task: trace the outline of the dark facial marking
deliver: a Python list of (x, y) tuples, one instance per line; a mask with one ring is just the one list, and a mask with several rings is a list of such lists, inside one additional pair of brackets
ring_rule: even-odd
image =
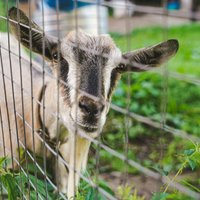
[(70, 99), (69, 96), (69, 92), (70, 90), (68, 84), (68, 76), (69, 66), (67, 61), (62, 57), (61, 56), (60, 65), (60, 78), (62, 81), (60, 82), (61, 86), (62, 95), (63, 95), (65, 101), (69, 103), (67, 104), (70, 104), (69, 99)]
[[(73, 49), (75, 56), (76, 62), (80, 64), (80, 89), (92, 95), (96, 96), (100, 96), (104, 94), (103, 79), (102, 75), (101, 75), (108, 60), (108, 58), (102, 55), (106, 55), (110, 52), (109, 48), (102, 47), (96, 48), (96, 51), (99, 52), (98, 55), (94, 53), (86, 51), (76, 47), (73, 48)], [(91, 48), (87, 48), (90, 50), (91, 52)]]
[(52, 50), (51, 54), (52, 62), (57, 63), (58, 67), (60, 67), (60, 75), (59, 75), (62, 81), (66, 82), (67, 80), (69, 68), (69, 65), (66, 59), (64, 59), (61, 52), (60, 53), (60, 49), (58, 45), (59, 44), (54, 44), (56, 45), (52, 46)]
[(69, 104), (70, 104), (69, 99), (69, 94), (68, 77), (69, 65), (66, 59), (64, 59), (60, 51), (60, 49), (58, 45), (56, 43), (52, 49), (52, 55), (51, 53), (52, 61), (52, 62), (57, 63), (57, 67), (60, 69), (59, 72), (60, 84), (61, 92), (63, 96), (65, 101)]
[(113, 91), (116, 86), (117, 82), (120, 78), (121, 75), (120, 74), (117, 69), (113, 69), (111, 75), (111, 79), (110, 86), (107, 98), (110, 99)]
[(68, 77), (69, 65), (67, 61), (68, 60), (66, 60), (62, 57), (61, 56), (60, 65), (60, 76), (63, 81), (66, 82)]

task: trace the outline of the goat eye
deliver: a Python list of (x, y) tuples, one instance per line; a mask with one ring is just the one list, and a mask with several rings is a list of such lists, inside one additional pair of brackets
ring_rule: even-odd
[(120, 64), (115, 68), (119, 73), (123, 72), (123, 71), (125, 67), (125, 65), (124, 64)]
[(58, 60), (58, 53), (56, 52), (52, 54), (52, 56), (54, 60)]

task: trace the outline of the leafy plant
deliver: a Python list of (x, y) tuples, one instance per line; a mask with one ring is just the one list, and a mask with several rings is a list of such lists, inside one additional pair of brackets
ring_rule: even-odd
[[(19, 173), (15, 173), (6, 168), (6, 162), (8, 162), (8, 158), (0, 158), (0, 187), (2, 186), (6, 189), (7, 193), (8, 200), (14, 200), (21, 199), (22, 195), (26, 196), (31, 200), (35, 200), (37, 196), (41, 199), (56, 200), (61, 200), (63, 199), (61, 195), (55, 191), (55, 190), (51, 184), (45, 181), (39, 173), (39, 170), (38, 173), (38, 177), (35, 177), (35, 176), (31, 174), (33, 168), (32, 164), (28, 164), (28, 169), (27, 174), (23, 173), (24, 172)], [(93, 187), (88, 183), (86, 181), (82, 180), (80, 183), (79, 189), (76, 195), (76, 199), (81, 200), (92, 200), (96, 198), (99, 200), (106, 200), (107, 198), (99, 191), (94, 187)], [(94, 182), (99, 186), (97, 187), (102, 189), (112, 196), (114, 195), (114, 192), (107, 185), (104, 181), (100, 180), (96, 181), (94, 179)], [(34, 169), (37, 170), (36, 166)]]
[(4, 158), (0, 158), (0, 185), (5, 187), (4, 188), (7, 190), (8, 195), (8, 199), (11, 200), (15, 200), (20, 197), (20, 195), (18, 187), (17, 182), (13, 176), (13, 174), (5, 168), (6, 163), (8, 160), (7, 158), (3, 157)]
[[(187, 149), (180, 155), (182, 160), (181, 165), (179, 169), (176, 174), (175, 174), (171, 180), (169, 179), (168, 185), (167, 183), (163, 192), (154, 193), (151, 200), (193, 200), (193, 198), (185, 196), (179, 192), (171, 192), (169, 189), (170, 184), (171, 182), (175, 182), (178, 176), (182, 173), (184, 172), (182, 171), (188, 167), (190, 167), (192, 171), (193, 170), (198, 166), (200, 166), (200, 145), (198, 144), (193, 143), (193, 148)], [(190, 188), (190, 189), (195, 190), (195, 191), (200, 193), (200, 189), (189, 183), (188, 181), (184, 180), (178, 180), (181, 182)], [(166, 173), (162, 168), (158, 168), (157, 171), (164, 175), (168, 176), (168, 172)]]
[[(167, 192), (171, 182), (177, 181), (176, 180), (176, 178), (182, 173), (185, 168), (189, 166), (193, 171), (197, 166), (200, 166), (200, 145), (198, 144), (196, 144), (192, 143), (194, 144), (194, 148), (185, 150), (183, 154), (182, 155), (182, 163), (180, 168), (175, 175), (169, 182), (166, 186), (164, 192), (165, 193)], [(200, 192), (200, 189), (199, 189), (194, 186), (192, 186), (192, 189), (194, 189), (198, 192)], [(189, 184), (188, 184), (189, 186), (191, 185)]]
[(168, 193), (154, 193), (152, 199), (150, 200), (166, 200), (169, 195)]
[[(106, 192), (112, 196), (114, 196), (114, 192), (112, 190), (107, 184), (107, 183), (102, 180), (95, 181), (95, 179), (92, 181), (99, 187), (97, 188), (96, 188), (91, 186), (89, 183), (83, 180), (80, 183), (80, 184), (76, 197), (77, 200), (91, 200), (95, 199), (102, 200), (107, 200), (107, 197), (102, 194), (102, 193), (98, 188), (99, 188), (103, 189)], [(87, 176), (88, 176), (88, 174), (84, 175)]]
[[(60, 200), (62, 199), (60, 195), (55, 192), (54, 189), (51, 184), (47, 183), (42, 179), (40, 179), (28, 173), (27, 176), (24, 172), (18, 173), (12, 172), (8, 169), (6, 168), (6, 164), (8, 161), (8, 159), (3, 157), (4, 158), (0, 158), (0, 185), (4, 187), (6, 189), (8, 197), (8, 200), (12, 200), (21, 199), (22, 195), (28, 196), (27, 197), (31, 200), (35, 200), (37, 195), (38, 196), (43, 199), (54, 200)], [(36, 190), (36, 186), (37, 188), (37, 193)]]
[(134, 188), (128, 185), (124, 185), (126, 186), (119, 186), (117, 191), (117, 195), (119, 199), (124, 200), (143, 200), (146, 198), (143, 196), (139, 196), (138, 193), (137, 189)]

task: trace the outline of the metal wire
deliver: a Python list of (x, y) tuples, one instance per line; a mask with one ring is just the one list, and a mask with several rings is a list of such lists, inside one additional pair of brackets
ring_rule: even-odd
[[(107, 6), (113, 8), (122, 8), (131, 9), (135, 11), (136, 12), (147, 14), (164, 15), (166, 15), (166, 12), (163, 12), (163, 8), (148, 6), (143, 6), (134, 4), (134, 3), (123, 6), (117, 2), (121, 1), (119, 0), (120, 1), (115, 0), (117, 1), (111, 1), (109, 2), (105, 1), (100, 5)], [(167, 12), (167, 16), (186, 19), (191, 19), (191, 17), (196, 20), (200, 20), (200, 15), (198, 12), (190, 11), (191, 12), (185, 11), (176, 11), (172, 10), (174, 11), (169, 11)], [(92, 0), (78, 0), (81, 2), (88, 2), (92, 3), (94, 1)]]
[[(42, 85), (45, 85), (46, 76), (45, 71), (45, 36), (43, 31), (42, 46)], [(45, 132), (46, 123), (46, 119), (45, 114), (46, 110), (45, 109), (46, 101), (45, 94), (43, 98), (42, 115), (42, 122), (43, 120), (42, 127), (42, 131)], [(47, 160), (46, 162), (47, 157), (47, 153), (45, 147), (45, 141), (43, 144), (43, 165), (45, 174), (48, 174), (47, 173)], [(45, 16), (44, 9), (44, 1), (42, 0), (41, 4), (42, 10), (42, 17), (44, 20), (44, 14)], [(47, 184), (46, 175), (45, 176), (45, 187), (46, 199), (47, 197)], [(42, 28), (44, 32), (45, 29), (45, 22), (43, 19), (42, 24)], [(43, 133), (43, 140), (46, 141), (45, 136)], [(33, 41), (31, 40), (30, 40), (31, 42)]]
[[(19, 60), (20, 79), (20, 89), (21, 101), (22, 101), (21, 105), (23, 120), (22, 118), (23, 124), (23, 134), (24, 138), (25, 152), (27, 151), (27, 140), (26, 135), (25, 118), (25, 109), (24, 111), (25, 107), (24, 101), (23, 86), (24, 88), (23, 81), (22, 69), (21, 56), (21, 52), (20, 41), (18, 41)], [(25, 155), (25, 162), (26, 168), (28, 179), (29, 179), (28, 165), (28, 161), (26, 153)], [(19, 10), (17, 13), (17, 21), (20, 21)], [(19, 139), (18, 132), (18, 127), (16, 124), (17, 135), (17, 139)], [(17, 34), (20, 35), (20, 30), (18, 26)], [(28, 181), (28, 191), (30, 191), (30, 185)], [(30, 192), (28, 192), (28, 198), (30, 198)], [(19, 4), (18, 0), (17, 1), (17, 6), (18, 8)], [(15, 118), (15, 121), (17, 125), (17, 118)], [(20, 151), (19, 154), (19, 160), (21, 159), (20, 156)], [(14, 105), (14, 110), (16, 109)], [(15, 101), (13, 101), (14, 103), (15, 106)], [(11, 79), (13, 79), (12, 77), (11, 75)], [(15, 98), (14, 96), (12, 97)], [(13, 93), (14, 94), (14, 90)], [(33, 113), (33, 110), (32, 111)], [(19, 146), (18, 147), (19, 149)]]
[[(127, 158), (127, 157), (120, 153), (116, 151), (94, 139), (93, 139), (87, 135), (83, 135), (83, 137), (84, 137), (92, 142), (96, 145), (98, 145), (105, 150), (110, 154), (122, 160), (122, 161), (126, 161), (129, 165), (135, 168), (146, 175), (155, 179), (158, 180), (160, 179), (161, 175), (150, 170), (144, 167), (140, 164), (132, 160), (128, 159)], [(171, 186), (181, 191), (182, 192), (187, 194), (195, 198), (200, 198), (200, 194), (197, 193), (192, 191), (185, 187), (177, 183), (172, 182), (170, 185)], [(35, 132), (36, 136), (44, 143), (46, 148), (52, 152), (56, 157), (57, 153), (57, 152), (52, 149), (43, 139), (37, 132)], [(46, 175), (44, 171), (43, 171), (37, 163), (29, 152), (26, 153), (29, 155), (29, 156), (35, 163), (38, 168), (43, 174), (45, 177)], [(93, 183), (84, 176), (85, 175), (80, 174), (84, 181), (85, 179), (91, 186), (96, 187), (96, 184)], [(101, 188), (97, 188), (105, 195), (106, 194), (109, 199), (116, 199), (113, 197), (110, 198), (110, 195), (105, 191)], [(162, 177), (163, 184), (164, 183), (168, 183), (169, 181), (166, 177)], [(60, 158), (63, 163), (68, 167), (70, 167), (66, 162), (66, 161), (61, 158)], [(19, 139), (20, 145), (24, 148), (25, 148), (22, 142)], [(33, 128), (26, 122), (26, 125), (31, 129)], [(47, 177), (46, 177), (48, 181), (52, 184), (53, 184), (49, 178)], [(21, 119), (23, 117), (18, 113), (17, 112), (17, 117), (18, 115)]]
[[(66, 167), (70, 168), (71, 166), (59, 155), (57, 155), (57, 153), (44, 139), (43, 141), (43, 137), (40, 136), (36, 130), (34, 133), (39, 140), (43, 143), (46, 149), (47, 149), (52, 152), (54, 156), (59, 156), (60, 161), (64, 164), (65, 164)], [(46, 173), (36, 161), (29, 151), (26, 152), (29, 157), (35, 164), (37, 168), (44, 176), (51, 185), (57, 190), (59, 189), (53, 184), (53, 183), (47, 175)], [(77, 172), (75, 168), (73, 167), (70, 169), (75, 171), (74, 172), (79, 174), (83, 180), (90, 184), (91, 186), (96, 188), (97, 186), (94, 182), (89, 179), (79, 172)], [(112, 200), (116, 199), (113, 197), (107, 192), (103, 189), (102, 188), (98, 188), (101, 193), (105, 195), (105, 197), (107, 197)], [(19, 142), (23, 149), (25, 150), (25, 147), (22, 141), (19, 138)], [(26, 126), (30, 129), (32, 129), (31, 125), (27, 122), (25, 121)], [(16, 115), (22, 119), (23, 118), (17, 111)], [(13, 136), (17, 134), (11, 131), (11, 133)], [(66, 199), (66, 196), (65, 198), (61, 192), (60, 195)], [(13, 156), (13, 157), (15, 160), (17, 159)], [(9, 151), (9, 150), (7, 147), (6, 149)], [(5, 126), (7, 125), (3, 123)], [(20, 166), (21, 168), (21, 165)]]
[[(93, 199), (98, 200), (99, 188), (98, 181), (99, 183), (99, 176), (100, 160), (100, 150), (101, 150), (99, 145), (97, 145), (95, 151), (96, 149), (95, 154), (95, 179), (97, 183), (97, 187), (95, 187), (95, 198)], [(99, 5), (100, 7), (100, 1), (98, 0), (96, 0), (96, 5), (97, 3), (96, 7), (97, 15), (96, 17), (98, 22), (96, 26), (97, 26), (98, 37), (101, 34), (100, 29), (100, 14), (101, 16)], [(102, 77), (103, 71), (103, 62), (101, 58), (100, 64), (101, 69), (100, 72), (99, 76)], [(101, 83), (98, 83), (99, 87), (100, 85), (98, 93), (100, 94), (102, 90)], [(98, 136), (97, 139), (98, 142), (100, 142), (100, 136)], [(100, 41), (98, 45), (101, 46)], [(100, 124), (98, 124), (99, 128), (100, 130)], [(100, 57), (102, 58), (104, 57)]]
[[(131, 166), (135, 168), (149, 177), (151, 177), (156, 180), (160, 180), (160, 176), (163, 183), (169, 183), (169, 179), (144, 167), (140, 164), (134, 161), (129, 159), (123, 154), (120, 153), (103, 144), (96, 140), (92, 138), (85, 134), (83, 135), (82, 136), (84, 137), (95, 144), (96, 145), (98, 145), (107, 152), (112, 155), (118, 158), (123, 161), (125, 161)], [(173, 188), (175, 188), (184, 193), (188, 195), (197, 199), (200, 198), (200, 194), (193, 191), (178, 183), (172, 182), (171, 181), (170, 186)], [(36, 136), (44, 143), (46, 148), (52, 152), (55, 156), (57, 155), (56, 151), (51, 148), (43, 139), (37, 132), (35, 132)], [(82, 174), (80, 174), (81, 178), (89, 183), (91, 186), (96, 187), (96, 184), (95, 184), (89, 180)], [(110, 199), (116, 199), (113, 197), (114, 198), (110, 198), (110, 195), (105, 191), (101, 188), (98, 188), (98, 190), (102, 192), (103, 190), (103, 194)], [(46, 175), (45, 173), (36, 162), (36, 166), (40, 168), (37, 168), (42, 172), (45, 177)], [(60, 158), (63, 163), (68, 167), (70, 167), (66, 161), (61, 158)], [(31, 129), (33, 128), (26, 122), (26, 125)], [(25, 148), (22, 142), (20, 140), (20, 146), (21, 144), (23, 148)], [(21, 119), (23, 117), (18, 113), (17, 112), (17, 117), (18, 115)], [(32, 155), (28, 152), (27, 152), (29, 156), (33, 159)], [(49, 182), (52, 183), (48, 177), (46, 177)], [(79, 172), (74, 171), (77, 173)]]
[[(154, 122), (148, 118), (146, 117), (140, 116), (134, 113), (127, 112), (127, 110), (113, 105), (111, 105), (111, 108), (117, 111), (127, 115), (141, 122), (148, 124), (153, 127), (162, 129), (173, 134), (182, 138), (189, 139), (195, 141), (200, 141), (200, 139), (199, 138), (194, 136), (190, 136), (186, 133), (182, 131), (174, 129), (173, 128), (168, 126), (162, 127), (159, 122)], [(158, 173), (156, 177), (155, 175), (156, 174), (152, 171), (143, 167), (141, 167), (141, 165), (136, 162), (132, 160), (129, 160), (127, 161), (127, 159), (123, 154), (119, 154), (119, 153), (104, 145), (100, 143), (96, 140), (91, 138), (88, 136), (83, 136), (85, 137), (92, 142), (97, 145), (101, 145), (99, 146), (104, 149), (112, 155), (127, 162), (133, 167), (145, 174), (155, 179), (157, 179), (157, 177), (159, 174)], [(57, 155), (51, 147), (39, 136), (37, 132), (35, 132), (35, 135), (40, 138), (40, 139), (44, 144), (45, 142), (45, 147), (47, 147), (55, 156)], [(32, 129), (31, 125), (30, 125), (26, 122), (25, 122), (27, 126), (31, 129)], [(17, 115), (21, 117), (22, 118), (18, 112)], [(64, 160), (62, 160), (65, 164)], [(82, 176), (80, 177), (84, 179)]]
[[(174, 128), (165, 124), (164, 127), (162, 127), (160, 126), (160, 122), (153, 121), (153, 120), (149, 118), (135, 113), (125, 109), (113, 104), (111, 104), (111, 109), (128, 116), (138, 121), (148, 125), (157, 129), (160, 129), (170, 133), (176, 137), (179, 137), (183, 139), (187, 139), (191, 141), (195, 141), (200, 142), (200, 138), (191, 134)], [(51, 110), (49, 110), (47, 111), (51, 113), (50, 114), (56, 118), (57, 118), (63, 122), (64, 122), (63, 120), (58, 114), (51, 112)], [(39, 106), (43, 107), (43, 105), (37, 99), (33, 97), (33, 101), (39, 105)], [(4, 74), (0, 72), (0, 74), (1, 74), (8, 79), (11, 80), (9, 77)], [(30, 92), (24, 89), (24, 92), (29, 95), (31, 96)], [(21, 86), (17, 84), (17, 83), (13, 81), (13, 83), (19, 87)]]
[[(36, 193), (36, 199), (43, 199), (38, 192), (38, 186), (31, 182), (28, 171), (28, 157), (32, 160), (39, 171), (44, 175), (45, 181), (45, 185), (46, 199), (48, 191), (47, 183), (51, 184), (55, 190), (59, 190), (47, 175), (46, 162), (47, 155), (46, 150), (48, 149), (55, 157), (67, 167), (74, 172), (73, 176), (74, 186), (74, 195), (75, 193), (75, 176), (77, 172), (83, 180), (96, 189), (96, 200), (99, 192), (109, 199), (116, 199), (97, 184), (92, 181), (76, 170), (76, 148), (74, 148), (74, 162), (71, 167), (59, 154), (58, 149), (53, 149), (46, 140), (45, 135), (45, 112), (47, 111), (57, 119), (57, 136), (56, 141), (58, 142), (59, 123), (63, 123), (63, 119), (60, 117), (59, 106), (59, 89), (57, 88), (57, 113), (54, 113), (46, 108), (46, 102), (44, 98), (42, 103), (33, 95), (33, 76), (32, 71), (35, 67), (32, 61), (32, 40), (30, 40), (30, 52), (29, 61), (21, 56), (21, 48), (19, 43), (19, 54), (10, 50), (10, 38), (8, 32), (8, 50), (6, 47), (0, 46), (0, 53), (2, 70), (1, 73), (4, 87), (5, 97), (0, 97), (1, 100), (5, 101), (7, 110), (8, 126), (10, 137), (10, 149), (7, 149), (11, 154), (12, 164), (14, 169), (14, 161), (19, 167), (21, 172), (26, 176), (29, 181), (28, 184), (28, 188), (33, 187)], [(112, 104), (110, 108), (126, 116), (126, 121), (131, 118), (155, 128), (163, 130), (170, 133), (176, 137), (180, 137), (183, 139), (188, 139), (196, 142), (200, 142), (200, 138), (192, 135), (181, 130), (174, 129), (174, 128), (167, 125), (165, 117), (166, 113), (168, 81), (167, 78), (164, 81), (162, 102), (163, 106), (162, 111), (162, 122), (157, 122), (150, 119), (150, 118), (139, 115), (130, 111), (129, 107), (130, 99), (130, 94), (127, 94), (127, 106), (125, 109)], [(98, 180), (100, 174), (99, 171), (100, 163), (99, 161), (100, 157), (99, 153), (101, 149), (103, 149), (112, 156), (116, 157), (125, 162), (126, 165), (133, 167), (144, 174), (157, 180), (161, 180), (164, 184), (169, 182), (168, 178), (164, 177), (157, 173), (128, 158), (129, 126), (127, 123), (125, 127), (124, 154), (120, 153), (103, 144), (99, 138), (95, 139), (87, 135), (80, 135), (83, 137), (92, 142), (96, 147), (96, 153), (95, 157), (96, 163), (96, 179)], [(191, 13), (164, 12), (163, 9), (152, 7), (133, 5), (134, 10), (138, 12), (156, 14), (164, 16), (171, 16), (179, 18), (184, 18), (191, 19)], [(10, 127), (10, 123), (6, 90), (5, 79), (11, 81), (12, 85), (12, 95), (13, 103), (12, 107), (15, 119), (16, 132), (14, 134)], [(21, 146), (26, 151), (26, 169), (23, 168), (18, 160), (13, 156), (12, 141), (12, 136), (17, 136), (18, 148)], [(173, 72), (169, 73), (164, 69), (164, 74), (160, 71), (154, 71), (151, 73), (158, 73), (166, 77), (171, 77), (183, 81), (200, 86), (200, 80), (194, 77)], [(33, 108), (34, 102), (43, 109), (43, 117), (42, 137), (34, 128), (34, 113)], [(23, 86), (23, 79), (21, 65), (22, 60), (26, 61), (30, 64), (31, 91), (27, 91)], [(20, 76), (21, 83), (19, 84), (13, 80), (12, 70), (11, 55), (19, 56)], [(196, 199), (200, 199), (200, 194), (195, 192), (184, 186), (178, 183), (170, 182), (170, 186)], [(35, 137), (41, 141), (43, 145), (43, 168), (38, 164), (36, 160), (35, 145)], [(24, 100), (24, 94), (26, 94), (30, 97), (31, 103), (31, 110), (32, 120), (30, 125), (25, 119)], [(57, 80), (57, 87), (62, 80), (59, 79), (59, 77), (55, 77), (45, 69), (45, 64), (44, 60), (45, 52), (45, 44), (43, 39), (43, 54), (42, 71), (40, 67), (39, 69), (42, 73), (42, 77), (43, 85), (45, 85), (45, 75), (49, 76)], [(2, 59), (1, 49), (8, 51), (10, 62), (10, 70), (11, 72), (10, 77), (5, 74)], [(18, 87), (21, 91), (22, 109), (22, 115), (18, 111), (17, 113), (15, 100), (14, 85)], [(26, 144), (26, 129), (30, 129), (33, 143), (33, 156), (28, 150)], [(24, 143), (19, 138), (17, 120), (18, 116), (23, 121), (24, 139)], [(0, 121), (3, 139), (0, 143), (3, 147), (4, 155), (6, 154), (6, 149), (4, 138), (4, 132), (3, 128), (7, 125), (3, 122), (0, 107)], [(104, 5), (112, 7), (118, 7), (117, 3), (100, 2), (97, 6), (98, 20), (100, 13), (98, 9), (98, 5)], [(30, 37), (32, 36), (32, 30), (39, 32), (31, 27), (31, 23), (29, 26), (19, 23), (19, 13), (17, 21), (9, 20), (28, 28)], [(59, 13), (58, 0), (57, 3), (57, 31), (59, 37)], [(141, 69), (145, 69), (147, 66), (140, 65), (137, 63), (132, 63)], [(76, 30), (78, 30), (78, 22), (77, 13), (75, 13), (76, 23)], [(74, 142), (74, 147), (76, 147), (76, 138), (79, 134), (76, 130)], [(7, 17), (0, 16), (0, 19), (6, 20), (8, 27), (8, 21)], [(196, 19), (200, 19), (200, 15), (195, 13), (194, 18)], [(42, 15), (44, 19), (44, 13), (43, 0), (42, 1)], [(76, 91), (76, 101), (78, 101), (77, 94), (78, 91), (74, 85), (69, 87), (75, 87)], [(29, 2), (29, 19), (31, 15), (30, 2)], [(0, 192), (2, 196), (4, 188), (1, 186)], [(67, 198), (59, 191), (57, 192), (65, 199)], [(74, 6), (77, 10), (77, 1), (74, 1)], [(35, 171), (34, 175), (37, 181), (37, 171)], [(23, 199), (27, 199), (22, 190)], [(126, 175), (123, 182), (126, 182), (128, 177)], [(85, 1), (81, 0), (81, 2), (94, 2), (89, 0)], [(165, 17), (164, 26), (168, 23)], [(131, 39), (127, 37), (127, 45)], [(108, 57), (108, 55), (99, 55), (102, 57)], [(127, 166), (125, 167), (125, 174), (127, 174)], [(130, 86), (130, 77), (127, 82)], [(83, 49), (86, 51), (90, 52), (90, 49)], [(43, 30), (45, 25), (43, 20)], [(99, 52), (92, 51), (94, 54)], [(131, 6), (126, 4), (127, 8)]]
[[(127, 159), (128, 158), (129, 148), (129, 133), (130, 125), (128, 117), (128, 115), (126, 115), (124, 116), (124, 120), (125, 128), (124, 126), (125, 131), (124, 138), (124, 155)], [(129, 23), (131, 19), (130, 20), (129, 12), (128, 8), (126, 12), (127, 19), (124, 25), (126, 30), (127, 37), (126, 38), (126, 47), (127, 51), (131, 51), (130, 42), (131, 44), (131, 36), (132, 35), (128, 34)], [(130, 87), (131, 85), (131, 76), (132, 75), (128, 74), (126, 82), (129, 87), (126, 96), (126, 100), (127, 98), (126, 104), (126, 108), (124, 108), (128, 111), (130, 109), (131, 97)], [(122, 176), (123, 184), (124, 188), (127, 184), (128, 178), (128, 163), (126, 158)], [(128, 2), (129, 1), (125, 0), (126, 7), (128, 7)]]
[[(200, 86), (200, 81), (197, 77), (193, 75), (183, 74), (176, 72), (168, 72), (168, 76), (171, 78), (172, 78), (183, 81), (189, 83), (193, 84), (194, 85)], [(137, 63), (132, 62), (137, 68), (142, 70), (147, 68), (148, 67), (148, 69), (152, 69), (147, 73), (154, 73), (158, 74), (162, 76), (164, 76), (164, 73), (163, 75), (162, 70), (153, 68), (154, 67), (144, 66)], [(30, 65), (38, 71), (42, 72), (41, 69), (41, 67), (37, 64), (39, 63), (34, 63), (35, 65), (32, 64)], [(44, 69), (46, 74), (52, 78), (55, 79), (55, 77), (48, 71), (50, 70)], [(89, 49), (85, 48), (79, 48), (82, 50), (89, 51), (87, 52), (94, 53), (95, 55), (99, 55), (99, 54), (94, 52)], [(29, 62), (30, 61), (23, 57), (21, 57), (21, 60), (25, 61), (28, 65)], [(9, 52), (13, 55), (18, 57), (18, 54), (15, 54), (17, 53), (10, 50)], [(2, 49), (8, 51), (8, 49), (6, 47), (2, 46), (1, 47)], [(59, 80), (62, 84), (66, 85), (66, 82), (62, 81), (64, 80)], [(101, 56), (106, 58), (109, 56), (105, 55), (101, 55)], [(74, 88), (74, 86), (70, 85), (70, 87)], [(76, 47), (75, 45), (71, 44), (72, 46)], [(81, 92), (83, 92), (82, 90)]]
[[(31, 119), (32, 123), (31, 121), (32, 129), (32, 148), (34, 160), (35, 163), (36, 161), (36, 156), (35, 143), (34, 126), (35, 128), (34, 114), (33, 109), (34, 111), (34, 103), (33, 86), (33, 76), (32, 72), (33, 70), (32, 55), (33, 57), (32, 50), (32, 41), (30, 41), (29, 46), (30, 49), (29, 54), (30, 70), (30, 80), (31, 86), (31, 90), (30, 94), (31, 92), (30, 98), (31, 96)], [(36, 181), (35, 187), (36, 189), (36, 200), (38, 200), (38, 183), (37, 185), (38, 178), (37, 169), (36, 171), (35, 169), (34, 174)], [(28, 0), (29, 8), (29, 18), (31, 18), (32, 11), (31, 10), (31, 0)], [(30, 26), (29, 33), (29, 37), (32, 38), (32, 25), (29, 21), (29, 28)]]

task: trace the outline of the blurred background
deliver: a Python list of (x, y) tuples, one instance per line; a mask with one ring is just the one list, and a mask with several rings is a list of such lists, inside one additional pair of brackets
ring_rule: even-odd
[[(0, 31), (7, 31), (7, 24), (5, 19), (9, 7), (16, 5), (23, 10), (39, 24), (49, 34), (61, 37), (73, 29), (80, 28), (91, 34), (110, 34), (119, 48), (124, 52), (152, 45), (170, 38), (178, 39), (180, 46), (178, 53), (172, 60), (161, 69), (149, 72), (124, 75), (118, 86), (113, 98), (113, 105), (100, 141), (126, 158), (125, 160), (112, 154), (103, 148), (93, 145), (89, 158), (88, 172), (93, 178), (98, 176), (99, 184), (119, 199), (137, 200), (148, 199), (156, 200), (163, 199), (182, 200), (199, 199), (191, 193), (187, 193), (186, 189), (180, 190), (176, 188), (168, 188), (162, 181), (162, 176), (172, 179), (174, 183), (178, 183), (195, 193), (200, 194), (200, 146), (199, 142), (200, 130), (200, 13), (200, 0), (137, 0), (125, 1), (121, 0), (95, 1), (76, 1), (66, 7), (50, 0), (28, 0), (10, 0), (8, 1), (0, 1)], [(145, 174), (143, 167), (160, 175), (160, 178)], [(90, 187), (80, 188), (83, 193), (91, 191)]]

